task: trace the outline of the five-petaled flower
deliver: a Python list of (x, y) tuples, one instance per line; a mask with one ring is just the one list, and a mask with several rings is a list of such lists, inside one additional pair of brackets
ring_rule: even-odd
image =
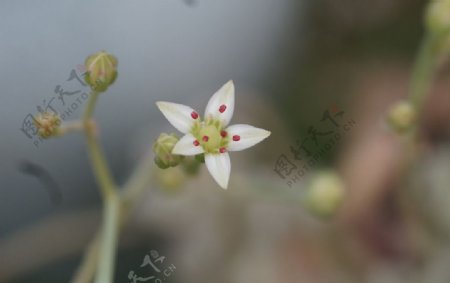
[(231, 169), (230, 159), (228, 151), (238, 151), (246, 149), (262, 141), (270, 135), (269, 131), (244, 124), (228, 125), (233, 115), (234, 109), (234, 85), (232, 81), (229, 81), (212, 96), (209, 101), (206, 108), (203, 121), (197, 111), (187, 106), (179, 104), (161, 101), (156, 103), (158, 107), (163, 114), (172, 125), (181, 132), (185, 134), (173, 148), (172, 153), (175, 154), (189, 156), (201, 154), (205, 154), (205, 163), (209, 171), (218, 184), (225, 189), (227, 188)]

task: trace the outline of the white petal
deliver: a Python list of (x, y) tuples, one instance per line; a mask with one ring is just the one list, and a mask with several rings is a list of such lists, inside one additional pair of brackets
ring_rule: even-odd
[[(210, 99), (207, 105), (205, 112), (205, 118), (209, 116), (218, 119), (222, 120), (222, 125), (224, 126), (228, 125), (233, 115), (234, 109), (235, 100), (234, 96), (235, 90), (233, 81), (230, 80), (217, 91)], [(221, 106), (226, 106), (225, 110), (221, 113), (220, 109)]]
[(205, 154), (205, 163), (210, 173), (218, 184), (224, 189), (227, 189), (231, 168), (229, 153), (222, 153), (220, 154)]
[(186, 134), (179, 140), (172, 150), (172, 154), (175, 154), (188, 156), (200, 154), (204, 152), (203, 148), (199, 145), (195, 147), (194, 142), (196, 140), (194, 136), (190, 134)]
[(167, 102), (160, 101), (156, 103), (158, 107), (163, 114), (172, 125), (182, 133), (188, 133), (191, 129), (192, 126), (196, 120), (190, 116), (193, 112), (198, 113), (190, 107), (185, 105)]
[[(238, 124), (236, 125), (232, 125), (225, 130), (230, 138), (229, 144), (227, 150), (230, 151), (238, 151), (246, 149), (260, 142), (269, 136), (270, 136), (271, 132), (263, 129), (257, 128), (253, 126), (244, 124)], [(232, 137), (236, 135), (240, 137), (239, 141), (234, 141)]]

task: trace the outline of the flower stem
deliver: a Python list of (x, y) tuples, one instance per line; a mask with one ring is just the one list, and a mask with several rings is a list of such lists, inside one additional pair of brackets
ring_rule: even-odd
[(437, 60), (440, 36), (435, 34), (427, 34), (424, 38), (418, 53), (416, 59), (410, 85), (410, 92), (409, 99), (418, 114), (422, 112), (422, 110), (425, 100), (426, 96), (429, 92)]
[(99, 93), (100, 92), (92, 91), (89, 97), (83, 119), (83, 124), (85, 132), (89, 154), (90, 156), (94, 174), (101, 189), (104, 204), (103, 221), (101, 237), (100, 254), (98, 261), (98, 268), (95, 282), (100, 283), (113, 283), (114, 269), (116, 253), (118, 233), (118, 220), (120, 217), (120, 203), (118, 193), (105, 159), (103, 155), (99, 144), (97, 140), (95, 125), (91, 120), (94, 112)]
[(95, 283), (113, 283), (117, 243), (119, 226), (120, 210), (120, 202), (118, 196), (115, 194), (110, 194), (105, 201), (104, 210), (104, 221), (101, 234), (102, 240), (100, 247), (100, 255), (98, 263), (98, 268)]
[[(121, 203), (120, 209), (119, 228), (119, 234), (121, 229), (123, 227), (134, 205), (140, 198), (145, 189), (149, 187), (151, 183), (151, 174), (149, 174), (154, 166), (153, 155), (149, 152), (148, 152), (135, 170), (133, 174), (124, 186), (119, 199)], [(98, 259), (99, 257), (102, 232), (100, 230), (90, 244), (80, 266), (75, 275), (71, 283), (91, 283), (94, 276), (99, 263)]]
[(87, 249), (81, 263), (72, 280), (71, 279), (71, 283), (90, 283), (94, 277), (97, 267), (99, 250), (100, 250), (101, 233), (97, 232), (95, 238), (92, 240)]
[(92, 91), (89, 97), (88, 103), (83, 117), (83, 123), (87, 140), (88, 149), (92, 164), (95, 176), (101, 188), (104, 200), (108, 195), (115, 194), (115, 186), (110, 172), (105, 159), (102, 153), (98, 142), (96, 136), (94, 125), (91, 120), (99, 94), (98, 92)]

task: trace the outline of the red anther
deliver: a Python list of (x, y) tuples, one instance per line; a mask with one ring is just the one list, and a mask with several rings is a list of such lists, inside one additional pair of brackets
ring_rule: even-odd
[(226, 148), (223, 147), (219, 149), (220, 154), (221, 153), (225, 153), (226, 152)]
[(240, 136), (238, 135), (234, 135), (232, 139), (234, 140), (232, 141), (239, 141), (240, 140)]
[(219, 109), (220, 114), (221, 113), (225, 112), (226, 108), (227, 108), (226, 105), (225, 106), (224, 104), (220, 106)]
[(208, 142), (209, 138), (208, 136), (203, 136), (202, 139), (204, 142)]
[(198, 140), (195, 140), (193, 143), (194, 146), (199, 146), (200, 144)]
[(193, 119), (197, 119), (199, 116), (197, 112), (193, 111), (191, 114), (191, 116)]
[(224, 130), (223, 129), (220, 133), (220, 134), (223, 138), (227, 136), (227, 132)]

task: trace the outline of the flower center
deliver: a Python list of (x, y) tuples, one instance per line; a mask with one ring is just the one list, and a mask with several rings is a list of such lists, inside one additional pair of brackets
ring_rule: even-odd
[(212, 125), (210, 125), (201, 128), (199, 134), (201, 138), (201, 144), (205, 151), (206, 152), (210, 153), (214, 152), (219, 149), (219, 148), (221, 144), (222, 137), (221, 137), (219, 129)]
[(198, 119), (191, 129), (191, 134), (195, 137), (194, 146), (202, 146), (206, 154), (214, 154), (225, 153), (227, 150), (229, 142), (231, 138), (228, 134), (223, 128), (221, 121), (208, 116), (204, 121), (200, 121), (200, 119)]

